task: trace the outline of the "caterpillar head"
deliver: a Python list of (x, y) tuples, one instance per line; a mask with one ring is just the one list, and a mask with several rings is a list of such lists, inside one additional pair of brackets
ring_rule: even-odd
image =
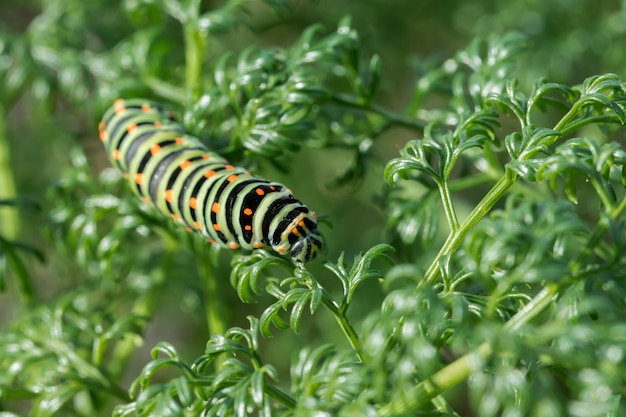
[(293, 244), (290, 253), (292, 260), (299, 264), (306, 263), (314, 259), (323, 248), (323, 237), (317, 229), (311, 229), (307, 235)]

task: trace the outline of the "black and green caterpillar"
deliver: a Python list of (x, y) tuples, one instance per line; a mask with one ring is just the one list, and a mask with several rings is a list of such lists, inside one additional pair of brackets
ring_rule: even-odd
[(323, 240), (317, 228), (316, 216), (283, 185), (255, 177), (242, 168), (231, 165), (219, 155), (208, 150), (199, 139), (188, 134), (167, 110), (158, 104), (142, 99), (118, 99), (105, 114), (99, 126), (100, 136), (112, 164), (122, 172), (140, 198), (191, 231), (197, 231), (214, 243), (233, 249), (250, 249), (268, 246), (281, 255), (288, 252), (295, 262), (304, 263), (313, 259), (322, 250)]

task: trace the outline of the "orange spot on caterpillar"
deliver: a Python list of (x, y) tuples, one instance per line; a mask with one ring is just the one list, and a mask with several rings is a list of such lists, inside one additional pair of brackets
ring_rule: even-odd
[(152, 155), (157, 155), (161, 150), (161, 146), (157, 144), (155, 144), (151, 146), (150, 151)]
[(211, 211), (214, 213), (218, 213), (219, 211), (220, 206), (219, 203), (215, 202), (212, 204)]
[(121, 157), (121, 153), (120, 153), (119, 149), (115, 149), (114, 151), (113, 149), (113, 158), (118, 161), (119, 161)]
[(138, 172), (135, 176), (135, 182), (137, 185), (141, 185), (143, 181), (143, 174), (139, 173)]
[(249, 216), (253, 214), (253, 211), (249, 208), (245, 208), (243, 212), (245, 215)]
[(114, 110), (116, 114), (118, 114), (122, 113), (126, 110), (125, 103), (123, 99), (116, 99), (114, 102)]
[(256, 194), (261, 196), (265, 194), (265, 191), (260, 187), (255, 190)]
[(172, 191), (173, 190), (169, 189), (165, 191), (165, 200), (169, 203), (171, 203), (172, 199)]
[(106, 126), (104, 122), (100, 122), (98, 126), (99, 131), (100, 135), (100, 140), (103, 142), (107, 141), (106, 140), (106, 134), (105, 129), (106, 131)]
[(191, 162), (189, 160), (185, 160), (179, 165), (182, 170), (186, 169), (187, 168), (191, 165)]
[(197, 205), (197, 199), (195, 197), (191, 197), (189, 201), (189, 204), (190, 208), (195, 209), (196, 209)]

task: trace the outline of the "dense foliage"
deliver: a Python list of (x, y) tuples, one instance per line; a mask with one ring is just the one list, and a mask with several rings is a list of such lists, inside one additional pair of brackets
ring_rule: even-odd
[[(606, 2), (607, 10), (580, 4), (541, 4), (528, 13), (528, 2), (460, 3), (457, 11), (432, 7), (432, 22), (446, 15), (456, 31), (442, 28), (429, 58), (413, 58), (410, 75), (393, 67), (406, 60), (408, 40), (418, 29), (397, 33), (411, 17), (427, 11), (416, 2), (399, 2), (393, 15), (387, 2), (367, 2), (349, 18), (335, 1), (322, 19), (323, 4), (273, 0), (229, 0), (218, 6), (199, 0), (105, 1), (47, 0), (31, 7), (0, 4), (0, 73), (0, 389), (0, 416), (168, 416), (400, 416), (404, 415), (549, 416), (608, 416), (626, 414), (626, 283), (626, 152), (623, 146), (626, 118), (625, 64), (619, 41), (626, 4)], [(329, 250), (306, 268), (265, 250), (233, 252), (221, 250), (182, 230), (131, 195), (122, 177), (106, 164), (97, 137), (97, 121), (116, 97), (149, 97), (170, 106), (188, 130), (233, 162), (287, 184), (318, 213)], [(570, 67), (593, 57), (598, 67), (583, 75)], [(363, 41), (373, 15), (381, 18), (379, 33)]]

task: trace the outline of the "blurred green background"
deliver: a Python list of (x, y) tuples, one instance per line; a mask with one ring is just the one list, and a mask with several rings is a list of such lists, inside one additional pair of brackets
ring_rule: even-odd
[[(528, 36), (529, 47), (519, 60), (516, 74), (523, 86), (529, 86), (538, 77), (565, 84), (578, 84), (590, 75), (611, 72), (626, 78), (626, 1), (610, 0), (593, 1), (493, 0), (422, 1), (412, 0), (319, 0), (294, 2), (292, 9), (279, 17), (262, 7), (252, 10), (248, 18), (256, 30), (254, 34), (244, 27), (228, 35), (234, 52), (254, 43), (265, 46), (288, 47), (310, 24), (321, 23), (331, 32), (343, 16), (350, 15), (359, 35), (364, 59), (376, 53), (381, 56), (382, 76), (378, 101), (387, 107), (400, 111), (410, 100), (414, 85), (431, 62), (441, 62), (469, 44), (474, 37), (519, 32)], [(70, 149), (75, 146), (82, 147), (95, 176), (108, 164), (97, 137), (97, 110), (90, 91), (76, 93), (84, 101), (74, 104), (38, 82), (38, 77), (54, 78), (58, 84), (72, 85), (74, 74), (70, 71), (53, 72), (53, 64), (42, 73), (31, 75), (19, 91), (0, 91), (0, 132), (5, 131), (0, 144), (5, 150), (0, 156), (0, 170), (13, 178), (16, 195), (37, 202), (41, 210), (23, 209), (17, 213), (22, 220), (18, 238), (37, 247), (46, 255), (47, 263), (30, 262), (29, 267), (36, 280), (38, 297), (44, 301), (82, 282), (80, 274), (68, 255), (56, 253), (45, 232), (51, 206), (45, 195), (70, 163)], [(390, 238), (385, 226), (385, 209), (381, 201), (387, 187), (381, 174), (384, 166), (415, 133), (393, 128), (375, 141), (374, 158), (361, 185), (329, 189), (325, 184), (348, 163), (350, 155), (339, 150), (325, 151), (308, 149), (294, 155), (293, 169), (288, 173), (279, 172), (266, 164), (259, 166), (260, 174), (288, 184), (299, 198), (332, 220), (333, 229), (323, 229), (329, 243), (328, 258), (335, 259), (343, 250), (349, 260), (355, 254)], [(159, 340), (169, 340), (196, 352), (202, 348), (207, 336), (202, 317), (193, 317), (193, 311), (202, 298), (186, 268), (193, 270), (194, 259), (182, 257), (180, 275), (171, 278), (189, 283), (190, 287), (174, 286), (166, 307), (160, 311), (148, 335), (147, 348)], [(34, 31), (41, 8), (41, 2), (0, 0), (0, 51), (0, 89), (16, 84), (15, 73), (6, 70), (12, 66), (11, 42), (22, 43), (34, 49), (45, 34)], [(73, 34), (72, 21), (58, 20), (58, 30), (65, 33), (69, 47), (94, 48), (94, 54), (111, 47), (124, 32), (132, 32), (118, 15), (121, 2), (127, 6), (133, 2), (93, 1), (90, 16), (93, 33)], [(228, 321), (234, 325), (245, 325), (246, 314), (260, 314), (265, 304), (243, 305), (230, 290), (227, 296), (235, 307)], [(379, 305), (380, 288), (372, 282), (362, 293), (362, 302), (351, 313), (358, 318)], [(0, 329), (6, 328), (17, 313), (10, 287), (8, 292), (0, 294)], [(303, 329), (306, 339), (314, 340), (328, 329), (337, 329), (325, 317)], [(276, 343), (286, 354), (293, 342), (291, 332), (275, 332), (281, 343)], [(2, 209), (0, 233), (10, 233), (12, 210)], [(229, 253), (223, 250), (222, 275), (227, 279)], [(0, 190), (0, 198), (13, 197), (11, 188), (6, 185)], [(223, 2), (206, 1), (206, 9), (219, 7)], [(71, 45), (74, 35), (83, 42)], [(425, 105), (435, 107), (440, 103), (432, 102)]]

